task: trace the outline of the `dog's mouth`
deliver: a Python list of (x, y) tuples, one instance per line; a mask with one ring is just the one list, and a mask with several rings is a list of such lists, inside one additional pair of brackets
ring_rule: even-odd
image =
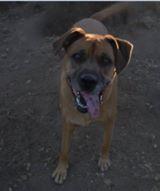
[(88, 112), (91, 116), (93, 118), (97, 118), (99, 116), (100, 112), (100, 105), (102, 102), (102, 94), (103, 96), (102, 92), (104, 91), (99, 92), (101, 93), (94, 94), (85, 92), (81, 91), (83, 92), (77, 91), (79, 92), (74, 93), (75, 99), (75, 103), (78, 110), (83, 113), (87, 113)]
[(75, 105), (78, 111), (83, 112), (81, 113), (86, 113), (88, 112), (93, 119), (99, 117), (100, 113), (100, 106), (103, 100), (103, 96), (104, 88), (101, 89), (94, 92), (78, 91), (74, 89), (72, 85), (70, 80), (67, 81), (69, 81), (69, 85), (72, 91), (75, 101)]

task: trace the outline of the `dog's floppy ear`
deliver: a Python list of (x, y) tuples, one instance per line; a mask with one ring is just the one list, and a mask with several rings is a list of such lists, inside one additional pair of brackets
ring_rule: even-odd
[(111, 35), (105, 35), (107, 36), (107, 40), (109, 41), (113, 48), (115, 56), (115, 65), (117, 74), (118, 74), (129, 64), (133, 49), (133, 46), (129, 41), (114, 37)]
[(72, 28), (69, 32), (69, 33), (64, 40), (62, 45), (65, 50), (67, 50), (70, 45), (77, 40), (85, 36), (85, 31), (83, 29), (79, 28)]
[(66, 51), (70, 45), (75, 41), (85, 36), (85, 31), (83, 29), (76, 27), (74, 28), (73, 28), (65, 33), (60, 37), (57, 38), (53, 43), (53, 47), (55, 50), (57, 55), (60, 52), (61, 50), (63, 47)]

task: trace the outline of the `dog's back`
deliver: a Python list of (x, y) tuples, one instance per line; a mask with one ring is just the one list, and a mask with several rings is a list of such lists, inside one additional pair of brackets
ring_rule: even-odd
[(102, 23), (97, 20), (90, 18), (87, 18), (83, 19), (73, 25), (73, 27), (79, 27), (81, 28), (88, 33), (90, 33), (104, 35), (108, 33), (107, 29)]

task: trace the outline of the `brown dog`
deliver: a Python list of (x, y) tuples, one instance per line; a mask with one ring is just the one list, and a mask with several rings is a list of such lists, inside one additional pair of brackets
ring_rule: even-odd
[(130, 42), (111, 36), (108, 32), (105, 26), (94, 18), (100, 19), (105, 17), (104, 14), (111, 15), (111, 10), (117, 12), (125, 7), (120, 4), (119, 9), (115, 5), (92, 16), (92, 18), (84, 19), (75, 24), (71, 29), (61, 37), (58, 41), (57, 47), (63, 47), (66, 52), (62, 61), (62, 66), (60, 83), (60, 108), (62, 113), (63, 125), (62, 140), (61, 149), (58, 166), (53, 173), (54, 178), (56, 183), (61, 183), (66, 179), (69, 157), (69, 148), (72, 134), (76, 126), (86, 126), (93, 122), (101, 122), (104, 126), (105, 130), (100, 159), (99, 160), (98, 165), (102, 171), (106, 170), (110, 164), (109, 161), (109, 152), (112, 130), (114, 126), (116, 114), (117, 76), (127, 65), (129, 63), (132, 52), (133, 46)]

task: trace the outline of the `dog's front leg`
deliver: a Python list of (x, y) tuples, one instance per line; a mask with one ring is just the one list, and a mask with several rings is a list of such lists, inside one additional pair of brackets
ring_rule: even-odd
[(69, 151), (71, 139), (73, 132), (75, 128), (75, 125), (72, 124), (67, 122), (64, 122), (63, 126), (62, 137), (61, 150), (59, 158), (59, 161), (57, 166), (55, 170), (52, 175), (52, 176), (54, 179), (56, 183), (62, 184), (64, 180), (65, 180), (67, 175), (67, 171), (69, 160)]
[(101, 154), (100, 158), (98, 162), (98, 166), (100, 167), (101, 171), (103, 171), (107, 170), (110, 165), (109, 155), (110, 143), (111, 143), (112, 131), (114, 127), (115, 120), (113, 119), (108, 119), (105, 123), (104, 135), (102, 147)]

